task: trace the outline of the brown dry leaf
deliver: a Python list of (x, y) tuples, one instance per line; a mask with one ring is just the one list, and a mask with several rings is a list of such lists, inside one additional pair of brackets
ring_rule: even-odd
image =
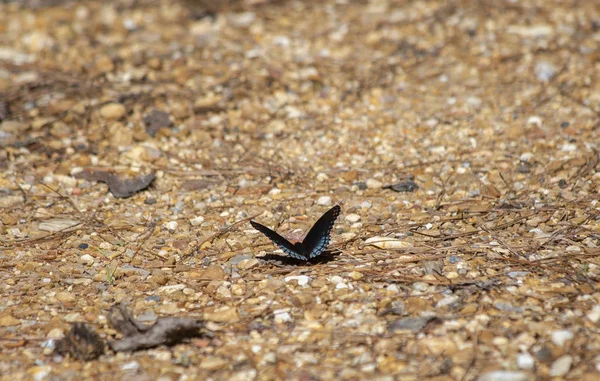
[(117, 198), (127, 198), (149, 187), (155, 179), (157, 175), (153, 174), (144, 175), (133, 178), (122, 178), (109, 171), (88, 169), (75, 174), (74, 177), (84, 179), (90, 181), (97, 181), (106, 183), (109, 187), (110, 192)]
[(152, 325), (146, 326), (136, 321), (131, 315), (124, 304), (112, 307), (108, 316), (108, 320), (112, 327), (124, 336), (122, 339), (111, 341), (107, 344), (116, 352), (133, 351), (151, 348), (161, 345), (171, 346), (202, 335), (205, 325), (203, 321), (195, 318), (182, 318), (178, 317), (160, 318)]

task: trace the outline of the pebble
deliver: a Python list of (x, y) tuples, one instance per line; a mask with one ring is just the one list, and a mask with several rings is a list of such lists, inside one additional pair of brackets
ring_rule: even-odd
[(455, 279), (459, 277), (459, 275), (458, 273), (454, 271), (451, 271), (446, 274), (446, 278), (451, 279)]
[(177, 303), (167, 303), (162, 305), (161, 305), (156, 308), (156, 312), (160, 314), (170, 315), (174, 315), (180, 312), (180, 308), (179, 308)]
[(449, 306), (454, 304), (460, 300), (460, 297), (455, 295), (450, 295), (440, 300), (436, 303), (436, 308), (439, 308)]
[(361, 272), (353, 271), (348, 274), (348, 275), (351, 279), (356, 280), (362, 279), (364, 276)]
[(224, 282), (217, 288), (216, 293), (216, 295), (221, 299), (229, 299), (232, 297), (232, 293), (230, 287), (230, 283), (228, 282)]
[(596, 323), (599, 321), (600, 321), (600, 305), (596, 304), (586, 316), (591, 322)]
[(48, 365), (44, 365), (42, 366), (35, 366), (31, 368), (27, 371), (27, 374), (30, 375), (32, 380), (37, 381), (47, 380), (51, 374), (52, 370), (52, 367)]
[(223, 369), (227, 367), (229, 363), (229, 361), (219, 357), (205, 357), (201, 362), (199, 366), (202, 369), (208, 370), (212, 371), (220, 369)]
[(332, 201), (331, 197), (327, 196), (323, 196), (319, 198), (317, 202), (318, 205), (327, 206), (332, 205)]
[(231, 265), (236, 266), (242, 261), (254, 258), (252, 254), (238, 254), (230, 259), (229, 262)]
[(308, 284), (311, 280), (311, 278), (305, 275), (302, 275), (298, 276), (289, 276), (284, 278), (284, 281), (287, 283), (292, 282), (290, 281), (296, 280), (299, 286), (304, 286)]
[(38, 226), (39, 230), (51, 232), (57, 232), (65, 230), (77, 225), (79, 221), (71, 219), (52, 219), (40, 223)]
[(176, 231), (178, 227), (178, 223), (175, 221), (171, 221), (167, 223), (165, 225), (168, 231), (172, 233)]
[(380, 249), (395, 249), (412, 247), (412, 245), (408, 242), (397, 239), (396, 238), (380, 236), (374, 236), (376, 237), (371, 237), (366, 240), (365, 239), (365, 243), (373, 246)]
[(228, 306), (223, 306), (213, 310), (205, 310), (203, 314), (203, 319), (208, 320), (213, 322), (230, 323), (235, 322), (239, 320), (239, 316), (237, 311), (235, 308)]
[(319, 173), (316, 177), (317, 181), (322, 182), (323, 182), (329, 179), (329, 177), (324, 173)]
[(564, 347), (565, 343), (570, 340), (573, 339), (574, 335), (570, 331), (566, 330), (558, 330), (560, 331), (556, 331), (552, 332), (551, 337), (552, 342), (556, 345), (560, 347)]
[(88, 254), (83, 254), (85, 255), (80, 256), (80, 262), (81, 262), (89, 266), (93, 264), (95, 262), (95, 258), (92, 256)]
[(360, 221), (361, 217), (359, 215), (352, 213), (345, 216), (345, 220), (351, 223), (355, 223), (359, 221)]
[(0, 327), (4, 327), (20, 325), (21, 323), (19, 319), (17, 319), (10, 315), (5, 315), (0, 317)]
[(368, 179), (366, 182), (367, 189), (368, 188), (373, 189), (377, 189), (382, 188), (383, 184), (383, 183), (377, 180), (373, 179)]
[(507, 275), (512, 278), (517, 278), (524, 277), (530, 274), (528, 271), (514, 271), (507, 273)]
[(339, 282), (341, 283), (337, 283), (335, 288), (336, 290), (343, 289), (347, 289), (349, 288), (348, 284), (347, 284), (343, 282)]
[(139, 370), (140, 366), (140, 364), (136, 361), (130, 361), (120, 366), (120, 369), (124, 371), (129, 371), (131, 372)]
[(222, 280), (224, 279), (226, 275), (220, 265), (213, 265), (199, 272), (198, 277), (199, 278), (205, 280)]
[(111, 120), (116, 120), (121, 119), (124, 115), (126, 110), (125, 106), (119, 103), (110, 103), (103, 106), (100, 110), (100, 114), (104, 119)]
[(414, 282), (412, 286), (415, 291), (418, 291), (423, 292), (429, 290), (429, 284), (422, 282)]
[(559, 148), (564, 152), (574, 152), (578, 150), (578, 146), (575, 144), (564, 144)]
[(198, 216), (189, 220), (190, 224), (193, 226), (198, 226), (202, 224), (205, 221), (203, 217), (202, 216)]
[(56, 294), (56, 298), (59, 302), (64, 303), (73, 303), (76, 299), (75, 295), (71, 294), (73, 293), (65, 292), (59, 292)]
[(243, 260), (237, 264), (237, 268), (240, 269), (250, 269), (255, 267), (259, 265), (259, 260), (255, 258), (250, 258), (252, 259), (247, 259)]
[(50, 330), (46, 336), (46, 338), (51, 339), (60, 339), (64, 337), (64, 333), (63, 329), (59, 328), (54, 328)]
[(113, 247), (112, 246), (109, 242), (103, 241), (97, 246), (102, 250), (109, 250)]
[(539, 127), (543, 126), (542, 125), (542, 119), (538, 116), (532, 116), (528, 118), (527, 123), (529, 125), (533, 125)]
[(543, 82), (547, 82), (551, 80), (554, 76), (558, 70), (555, 65), (548, 61), (542, 61), (537, 63), (536, 63), (534, 71), (538, 81)]
[[(9, 208), (17, 205), (22, 203), (23, 201), (23, 197), (19, 195), (8, 195), (10, 196), (5, 196), (1, 197), (0, 195), (0, 208)], [(41, 216), (43, 217), (47, 217), (48, 215), (46, 214)], [(36, 216), (36, 218), (40, 218), (40, 216)], [(38, 208), (38, 210), (40, 209), (44, 209), (42, 208)]]
[(434, 317), (406, 317), (408, 318), (403, 318), (392, 322), (388, 325), (388, 329), (392, 331), (407, 331), (418, 332), (425, 327), (430, 320), (434, 319)]
[(517, 366), (521, 369), (528, 370), (532, 370), (535, 364), (535, 360), (534, 359), (529, 353), (525, 352), (526, 353), (521, 353), (517, 355)]
[(566, 375), (569, 371), (572, 365), (573, 359), (571, 355), (566, 355), (559, 358), (552, 363), (550, 370), (550, 377), (561, 377)]
[(345, 282), (343, 281), (345, 280), (341, 277), (337, 275), (335, 275), (330, 278), (330, 282), (337, 285), (337, 284)]
[(277, 310), (275, 311), (274, 312), (274, 321), (281, 324), (282, 323), (291, 322), (292, 318), (288, 311)]
[(530, 379), (527, 373), (518, 371), (505, 371), (502, 370), (498, 371), (492, 371), (482, 374), (476, 381), (526, 381)]

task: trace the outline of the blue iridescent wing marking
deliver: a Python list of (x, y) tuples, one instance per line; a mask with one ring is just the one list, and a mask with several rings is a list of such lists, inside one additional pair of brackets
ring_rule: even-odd
[(288, 255), (294, 258), (302, 260), (307, 260), (308, 258), (301, 253), (302, 248), (301, 245), (293, 244), (283, 237), (271, 229), (254, 221), (249, 221), (254, 228), (262, 233), (267, 237), (283, 251)]
[(325, 251), (330, 242), (330, 234), (336, 220), (340, 213), (341, 209), (338, 204), (328, 211), (315, 223), (306, 236), (302, 243), (297, 243), (293, 244), (283, 237), (271, 229), (254, 221), (250, 222), (252, 226), (266, 236), (283, 251), (288, 255), (293, 258), (301, 260), (308, 260), (317, 257)]
[(309, 258), (315, 258), (324, 252), (330, 243), (330, 234), (336, 220), (340, 213), (341, 209), (339, 205), (336, 205), (328, 211), (315, 223), (306, 236), (301, 245), (305, 256)]

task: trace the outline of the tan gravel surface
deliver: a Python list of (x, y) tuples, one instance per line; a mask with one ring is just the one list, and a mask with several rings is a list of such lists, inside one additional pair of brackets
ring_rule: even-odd
[[(459, 1), (347, 0), (303, 1), (49, 1), (0, 2), (0, 379), (5, 380), (337, 380), (600, 380), (600, 155), (600, 7), (596, 1)], [(111, 305), (126, 302), (138, 321), (152, 323), (162, 316), (203, 318), (213, 336), (131, 353), (107, 352), (96, 360), (85, 361), (53, 353), (53, 348), (74, 322), (84, 322), (106, 341), (120, 338), (106, 319)], [(317, 263), (296, 264), (270, 259), (277, 248), (249, 224), (250, 218), (298, 240), (324, 212), (338, 203), (343, 210), (332, 231), (332, 255)], [(133, 191), (117, 189), (122, 178), (148, 183)]]

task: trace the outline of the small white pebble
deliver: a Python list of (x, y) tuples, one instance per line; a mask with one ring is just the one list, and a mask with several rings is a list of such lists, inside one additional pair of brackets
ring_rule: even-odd
[(374, 179), (368, 179), (366, 182), (367, 188), (373, 189), (377, 189), (382, 187), (383, 183), (379, 181)]
[(519, 159), (524, 162), (529, 162), (533, 157), (534, 156), (533, 153), (529, 152), (527, 152), (522, 154), (521, 154)]
[(570, 355), (565, 355), (555, 360), (551, 366), (550, 373), (550, 377), (561, 377), (566, 375), (569, 371), (572, 365), (573, 359)]
[(316, 177), (317, 181), (322, 182), (330, 178), (324, 173), (319, 173)]
[(440, 300), (436, 303), (436, 308), (439, 308), (449, 306), (454, 304), (459, 301), (460, 297), (455, 295), (449, 295)]
[(344, 281), (342, 277), (337, 275), (335, 275), (331, 277), (330, 280), (331, 283), (336, 284), (340, 283)]
[(85, 255), (80, 256), (80, 261), (88, 265), (89, 265), (93, 264), (95, 260), (94, 257), (88, 254), (83, 254)]
[(414, 282), (412, 286), (415, 291), (425, 291), (429, 289), (429, 285), (427, 283), (421, 282)]
[(533, 369), (535, 363), (534, 359), (529, 353), (525, 352), (526, 353), (521, 353), (517, 355), (517, 365), (520, 369), (529, 370)]
[(335, 288), (336, 290), (341, 289), (347, 289), (349, 288), (347, 284), (343, 282), (339, 282), (341, 283), (337, 283)]
[(398, 293), (399, 291), (399, 289), (397, 285), (395, 284), (391, 284), (386, 287), (387, 292), (388, 291), (394, 293)]
[(317, 202), (318, 205), (327, 206), (331, 205), (332, 204), (332, 200), (331, 197), (327, 196), (323, 196), (319, 198)]
[(112, 246), (111, 244), (105, 241), (99, 244), (99, 248), (103, 250), (110, 250)]
[(357, 214), (352, 213), (345, 216), (345, 220), (351, 223), (355, 223), (359, 221), (360, 221), (361, 217)]
[(60, 339), (64, 337), (64, 331), (60, 328), (54, 328), (50, 330), (46, 336), (49, 339)]
[(121, 365), (121, 370), (128, 371), (136, 371), (140, 368), (140, 364), (136, 361), (132, 361)]
[(292, 321), (292, 318), (288, 311), (275, 310), (277, 311), (274, 311), (274, 321), (277, 323), (283, 323)]
[(284, 278), (285, 283), (290, 282), (293, 280), (296, 280), (299, 286), (303, 286), (308, 284), (311, 280), (311, 278), (305, 275), (300, 275), (298, 276), (289, 276)]
[(175, 232), (176, 231), (178, 227), (178, 223), (175, 221), (171, 221), (165, 224), (165, 225), (167, 229), (171, 232)]
[(197, 226), (201, 225), (204, 221), (204, 218), (202, 216), (198, 216), (189, 220), (191, 225), (193, 226)]
[(281, 189), (277, 188), (274, 188), (269, 191), (269, 195), (274, 196), (272, 195), (277, 195), (281, 193)]
[(564, 347), (565, 342), (572, 339), (574, 334), (567, 330), (559, 330), (561, 331), (556, 331), (552, 332), (551, 339), (554, 344), (560, 347)]
[(599, 320), (600, 322), (600, 305), (595, 305), (591, 310), (586, 316), (590, 321), (594, 323), (598, 323)]
[(543, 126), (542, 125), (542, 119), (538, 116), (532, 116), (528, 118), (527, 123), (529, 125), (533, 125), (539, 127)]

